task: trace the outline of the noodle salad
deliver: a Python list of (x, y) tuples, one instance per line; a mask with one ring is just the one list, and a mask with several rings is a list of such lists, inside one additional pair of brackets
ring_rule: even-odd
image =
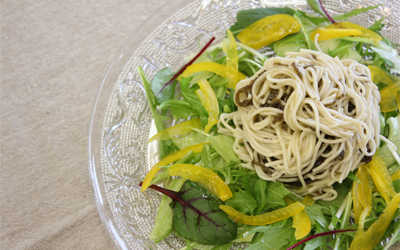
[(148, 141), (159, 145), (159, 161), (149, 171), (141, 184), (143, 192), (159, 191), (163, 194), (154, 226), (149, 238), (157, 244), (172, 234), (186, 242), (184, 249), (308, 249), (389, 249), (400, 241), (400, 114), (400, 58), (393, 44), (379, 33), (384, 26), (382, 18), (367, 28), (345, 21), (350, 17), (377, 7), (361, 8), (339, 16), (329, 16), (319, 1), (310, 1), (309, 5), (317, 12), (311, 14), (286, 7), (243, 10), (237, 14), (237, 22), (227, 30), (225, 39), (216, 44), (213, 37), (198, 53), (187, 58), (187, 62), (177, 73), (165, 67), (150, 81), (142, 69), (138, 67), (158, 133)]

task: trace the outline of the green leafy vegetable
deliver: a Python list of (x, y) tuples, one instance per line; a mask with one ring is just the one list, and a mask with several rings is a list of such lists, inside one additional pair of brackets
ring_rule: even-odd
[(275, 182), (267, 182), (267, 185), (266, 190), (267, 194), (266, 198), (267, 200), (265, 208), (274, 209), (281, 207), (287, 206), (284, 200), (284, 197), (292, 193), (289, 191), (279, 182), (273, 183)]
[(197, 115), (197, 113), (188, 102), (181, 100), (170, 99), (163, 101), (159, 106), (159, 108), (164, 111), (169, 110), (170, 110), (175, 120), (183, 119), (187, 119), (190, 115), (191, 116)]
[(322, 15), (328, 19), (331, 23), (335, 23), (335, 22), (332, 18), (326, 11), (322, 5), (321, 0), (307, 0), (308, 4), (314, 9), (314, 11)]
[(307, 32), (307, 31), (302, 21), (302, 13), (300, 12), (296, 12), (294, 15), (294, 16), (299, 22), (301, 26), (301, 31), (303, 34), (306, 41), (306, 42), (308, 49), (313, 50), (317, 50), (317, 49), (314, 43), (311, 39)]
[(249, 247), (245, 249), (247, 250), (269, 249), (273, 250), (280, 249), (285, 249), (289, 246), (295, 241), (294, 236), (294, 228), (291, 227), (292, 223), (292, 219), (288, 219), (283, 221), (266, 226), (259, 226), (248, 232), (248, 234), (257, 233), (262, 233), (262, 236), (254, 243), (249, 245)]
[(184, 98), (192, 107), (197, 113), (197, 114), (201, 119), (202, 125), (205, 126), (208, 122), (208, 114), (206, 110), (203, 105), (202, 105), (200, 100), (195, 93), (195, 91), (199, 88), (197, 85), (193, 86), (190, 85), (191, 78), (182, 78), (180, 83), (182, 95)]
[(285, 14), (292, 15), (294, 14), (294, 10), (290, 8), (286, 7), (282, 8), (262, 8), (243, 10), (239, 11), (237, 15), (237, 24), (243, 29), (247, 27), (257, 21), (263, 18), (271, 15), (280, 14)]
[(385, 18), (386, 17), (382, 17), (382, 18), (378, 20), (370, 27), (368, 28), (372, 31), (377, 32), (381, 30), (384, 26), (383, 22)]
[(234, 138), (226, 135), (218, 135), (216, 136), (209, 136), (208, 139), (215, 149), (228, 163), (231, 162), (235, 162), (239, 160), (238, 156), (237, 155), (233, 150)]
[(262, 179), (258, 179), (255, 184), (253, 190), (252, 188), (252, 192), (257, 202), (257, 207), (254, 213), (255, 215), (260, 214), (260, 213), (263, 209), (265, 206), (267, 202), (266, 191), (267, 185), (267, 181), (266, 181)]
[[(167, 196), (163, 196), (160, 203), (157, 214), (156, 220), (152, 230), (148, 238), (156, 243), (158, 243), (171, 233), (173, 229), (172, 226), (173, 212), (169, 205), (173, 199)], [(168, 187), (170, 190), (177, 191), (181, 189), (181, 187), (186, 180), (182, 178), (180, 179), (172, 179)]]
[(151, 88), (155, 96), (159, 103), (161, 103), (166, 100), (171, 99), (174, 97), (176, 82), (176, 80), (172, 81), (172, 83), (167, 86), (161, 91), (165, 84), (167, 82), (171, 79), (174, 74), (174, 72), (169, 68), (164, 68), (155, 74), (151, 83)]
[[(151, 85), (145, 74), (143, 70), (139, 65), (137, 69), (138, 71), (141, 79), (143, 83), (143, 85), (145, 89), (146, 95), (154, 121), (156, 126), (157, 132), (160, 132), (165, 129), (163, 122), (168, 119), (168, 118), (162, 115), (157, 112), (157, 107), (158, 103), (151, 89)], [(164, 141), (160, 141), (159, 145), (160, 149), (160, 158), (163, 158), (173, 152), (175, 148), (171, 140), (166, 140)]]
[(257, 202), (250, 191), (246, 190), (239, 189), (239, 191), (232, 191), (233, 197), (225, 201), (226, 205), (230, 206), (234, 208), (238, 211), (247, 214), (253, 215), (253, 211), (257, 208)]
[(206, 189), (198, 184), (190, 181), (186, 181), (179, 192), (176, 192), (153, 185), (148, 187), (163, 193), (173, 199), (170, 206), (173, 210), (173, 221), (172, 226), (177, 233), (184, 238), (203, 244), (210, 245), (222, 245), (230, 242), (237, 237), (237, 225), (230, 219), (228, 215), (218, 208), (223, 203)]

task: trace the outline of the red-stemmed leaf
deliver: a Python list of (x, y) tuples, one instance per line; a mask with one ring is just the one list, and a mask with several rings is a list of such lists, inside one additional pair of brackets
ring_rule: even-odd
[(323, 6), (321, 0), (308, 0), (308, 4), (318, 13), (319, 13), (324, 16), (332, 23), (336, 23), (336, 22), (327, 12)]
[(175, 192), (152, 184), (149, 188), (156, 190), (170, 197), (172, 201), (170, 205), (174, 213), (172, 226), (177, 233), (184, 238), (206, 245), (222, 245), (230, 242), (236, 238), (237, 234), (237, 225), (232, 221), (228, 215), (218, 207), (224, 203), (202, 186), (194, 182), (186, 181), (179, 192)]
[(163, 86), (159, 92), (160, 93), (171, 83), (181, 74), (183, 73), (185, 69), (193, 63), (198, 57), (204, 53), (204, 52), (211, 44), (215, 39), (215, 37), (212, 37), (208, 43), (204, 46), (198, 54), (181, 68), (167, 83)]
[(306, 238), (300, 241), (285, 250), (291, 250), (295, 248), (308, 241), (317, 237), (329, 235), (337, 234), (345, 232), (354, 231), (356, 231), (356, 229), (348, 229), (344, 230), (337, 230), (326, 232), (319, 233)]

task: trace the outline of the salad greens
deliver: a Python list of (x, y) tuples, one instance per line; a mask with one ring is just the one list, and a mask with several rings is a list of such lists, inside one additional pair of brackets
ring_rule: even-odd
[[(287, 207), (287, 198), (295, 202), (303, 202), (303, 198), (293, 193), (280, 182), (271, 182), (259, 178), (257, 173), (242, 167), (240, 159), (233, 150), (234, 138), (219, 134), (215, 125), (206, 133), (202, 129), (194, 128), (189, 132), (159, 142), (160, 160), (182, 149), (203, 143), (201, 153), (190, 151), (173, 163), (196, 165), (213, 171), (230, 189), (231, 197), (225, 201), (220, 200), (199, 184), (183, 178), (176, 179), (169, 176), (168, 172), (171, 165), (159, 166), (164, 171), (154, 176), (150, 184), (163, 183), (165, 188), (153, 185), (149, 187), (165, 194), (161, 201), (154, 227), (149, 238), (157, 244), (172, 233), (186, 241), (187, 245), (182, 249), (228, 249), (237, 244), (245, 244), (247, 249), (349, 249), (354, 241), (363, 235), (359, 228), (361, 224), (366, 229), (380, 227), (373, 223), (381, 220), (386, 214), (395, 213), (379, 240), (391, 237), (385, 246), (378, 245), (373, 249), (388, 249), (400, 240), (400, 209), (389, 211), (389, 204), (383, 197), (373, 184), (370, 212), (363, 221), (355, 219), (355, 196), (358, 192), (354, 187), (363, 183), (357, 170), (353, 172), (341, 183), (335, 183), (333, 187), (338, 193), (338, 197), (332, 201), (319, 200), (312, 204), (305, 204), (304, 210), (310, 219), (311, 229), (306, 238), (301, 241), (295, 238), (294, 218), (288, 218), (269, 225), (254, 226), (237, 223), (218, 207), (226, 204), (239, 212), (251, 216), (256, 216)], [(383, 38), (378, 44), (368, 37), (352, 36), (338, 37), (316, 43), (309, 37), (314, 30), (375, 8), (380, 5), (357, 9), (345, 14), (330, 17), (319, 0), (308, 0), (310, 6), (321, 15), (311, 14), (290, 8), (270, 8), (242, 10), (237, 13), (237, 22), (229, 28), (235, 37), (251, 25), (264, 18), (280, 14), (290, 15), (297, 19), (300, 26), (300, 30), (257, 50), (237, 41), (238, 71), (248, 77), (254, 75), (262, 66), (267, 58), (274, 55), (283, 57), (288, 52), (303, 49), (317, 50), (317, 46), (325, 53), (341, 59), (350, 58), (384, 72), (392, 81), (379, 80), (375, 82), (381, 90), (394, 84), (400, 85), (400, 78), (392, 74), (400, 74), (400, 56), (389, 40)], [(200, 88), (197, 82), (202, 79), (206, 79), (213, 91), (218, 103), (217, 114), (235, 112), (237, 108), (233, 99), (234, 90), (227, 87), (228, 78), (214, 72), (206, 71), (197, 72), (188, 77), (180, 76), (191, 63), (214, 63), (225, 66), (230, 59), (223, 51), (223, 42), (209, 47), (213, 39), (178, 72), (174, 72), (169, 68), (165, 68), (156, 73), (150, 83), (142, 68), (138, 68), (146, 93), (157, 131), (160, 132), (166, 129), (164, 122), (174, 120), (178, 122), (200, 118), (202, 128), (208, 124), (210, 111), (199, 94)], [(399, 108), (381, 112), (381, 135), (388, 139), (382, 141), (378, 153), (382, 158), (390, 175), (395, 192), (400, 193), (399, 166), (400, 144), (400, 115)], [(384, 17), (369, 27), (369, 31), (379, 34), (384, 25)], [(400, 107), (400, 92), (392, 94)], [(393, 148), (387, 140), (393, 143), (398, 149)]]

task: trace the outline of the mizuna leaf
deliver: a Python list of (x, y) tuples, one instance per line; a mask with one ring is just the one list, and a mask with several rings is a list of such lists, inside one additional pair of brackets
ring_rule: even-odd
[(176, 192), (153, 185), (149, 187), (162, 193), (172, 198), (172, 202), (170, 205), (174, 212), (173, 221), (173, 228), (179, 235), (186, 239), (207, 245), (222, 245), (230, 242), (236, 238), (237, 234), (237, 225), (230, 219), (231, 218), (218, 207), (224, 204), (206, 189), (200, 185), (194, 182), (186, 181), (179, 192)]

